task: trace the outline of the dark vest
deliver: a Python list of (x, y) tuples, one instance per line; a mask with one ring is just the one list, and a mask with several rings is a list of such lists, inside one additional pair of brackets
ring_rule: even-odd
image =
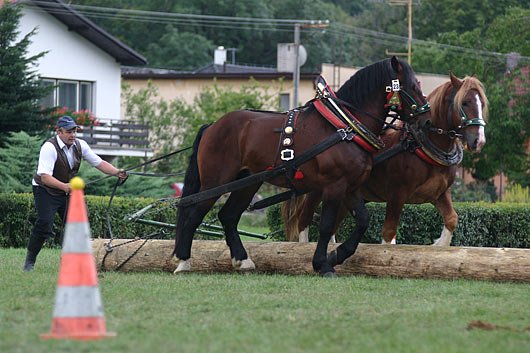
[[(53, 170), (53, 174), (52, 176), (62, 182), (67, 183), (78, 173), (81, 162), (82, 154), (81, 147), (79, 142), (76, 138), (74, 145), (69, 148), (74, 148), (74, 164), (73, 168), (70, 168), (66, 154), (60, 147), (55, 136), (48, 140), (55, 148), (57, 152), (57, 158)], [(35, 173), (34, 178), (35, 182), (41, 187), (43, 187), (49, 194), (57, 196), (66, 194), (63, 191), (58, 189), (52, 188), (43, 184), (40, 176)]]

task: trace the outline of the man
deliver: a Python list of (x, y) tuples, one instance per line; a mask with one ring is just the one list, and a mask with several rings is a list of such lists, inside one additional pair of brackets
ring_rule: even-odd
[(75, 137), (80, 128), (70, 116), (63, 116), (58, 120), (56, 128), (56, 136), (52, 137), (41, 146), (37, 170), (32, 181), (35, 206), (37, 213), (37, 219), (34, 225), (27, 249), (27, 254), (24, 266), (24, 271), (33, 271), (37, 256), (46, 240), (53, 235), (52, 229), (55, 213), (59, 214), (64, 223), (67, 207), (68, 195), (71, 190), (69, 182), (78, 172), (82, 158), (105, 174), (118, 176), (123, 182), (127, 177), (127, 172), (118, 169), (111, 164), (103, 160), (93, 152), (86, 142)]

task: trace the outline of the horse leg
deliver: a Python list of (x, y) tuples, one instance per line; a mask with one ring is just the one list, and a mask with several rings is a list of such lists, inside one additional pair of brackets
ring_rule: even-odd
[[(398, 198), (394, 197), (387, 200), (386, 208), (386, 212), (382, 232), (383, 237), (382, 244), (396, 244), (396, 238), (397, 230), (399, 225), (401, 213), (404, 205), (402, 198)], [(396, 189), (395, 195), (399, 195), (404, 193)]]
[(306, 227), (306, 228), (299, 232), (299, 242), (302, 243), (308, 243), (309, 241), (309, 226)]
[(309, 228), (313, 220), (315, 213), (317, 207), (321, 200), (321, 194), (317, 192), (312, 192), (305, 197), (303, 204), (299, 205), (299, 209), (295, 211), (298, 215), (297, 214), (298, 221), (299, 243), (305, 243), (309, 242)]
[(447, 189), (433, 204), (437, 209), (442, 216), (444, 221), (444, 227), (441, 234), (440, 238), (435, 241), (433, 245), (442, 246), (450, 246), (452, 238), (453, 232), (455, 231), (458, 221), (458, 216), (454, 209), (452, 204), (451, 193), (450, 189)]
[(334, 229), (337, 217), (337, 213), (341, 205), (340, 200), (328, 200), (323, 202), (319, 226), (319, 236), (315, 252), (312, 261), (313, 269), (325, 277), (335, 277), (335, 271), (332, 265), (328, 262), (327, 255), (327, 248)]
[(243, 271), (253, 270), (255, 269), (255, 265), (248, 255), (243, 245), (238, 232), (237, 226), (243, 213), (251, 202), (253, 197), (260, 187), (262, 183), (258, 183), (231, 193), (227, 201), (220, 211), (218, 217), (223, 227), (226, 239), (226, 242), (230, 249), (233, 268)]
[(174, 273), (187, 272), (191, 271), (191, 266), (190, 262), (192, 242), (196, 230), (217, 199), (216, 197), (215, 199), (204, 201), (195, 205), (184, 207), (179, 210), (177, 225), (180, 223), (181, 227), (177, 227), (177, 233), (174, 253), (177, 259), (178, 264)]
[(329, 254), (328, 260), (332, 266), (343, 263), (348, 258), (354, 254), (362, 237), (368, 228), (370, 217), (364, 202), (360, 197), (351, 198), (348, 208), (344, 207), (342, 209), (350, 209), (356, 220), (356, 225), (353, 232), (346, 241), (345, 241)]

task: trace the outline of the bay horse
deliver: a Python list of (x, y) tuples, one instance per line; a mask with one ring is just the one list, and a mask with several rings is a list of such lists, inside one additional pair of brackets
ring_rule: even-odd
[[(241, 241), (237, 228), (241, 216), (264, 181), (277, 186), (294, 189), (302, 192), (317, 191), (321, 196), (323, 208), (319, 229), (319, 238), (312, 261), (313, 270), (324, 276), (335, 276), (334, 266), (341, 263), (355, 252), (360, 239), (367, 227), (368, 215), (358, 189), (370, 174), (372, 165), (371, 147), (381, 147), (378, 137), (389, 109), (396, 108), (396, 96), (401, 103), (396, 110), (401, 119), (408, 120), (420, 114), (429, 115), (428, 104), (422, 92), (413, 70), (407, 63), (395, 57), (372, 64), (358, 71), (335, 93), (324, 92), (320, 97), (310, 101), (304, 106), (287, 113), (242, 110), (229, 112), (212, 124), (201, 127), (196, 137), (186, 173), (181, 202), (197, 197), (196, 201), (178, 205), (174, 254), (178, 263), (175, 273), (191, 271), (190, 257), (194, 232), (220, 195), (213, 193), (210, 199), (198, 198), (201, 194), (210, 196), (210, 192), (238, 182), (244, 183), (236, 190), (231, 190), (230, 196), (217, 215), (223, 227), (234, 270), (249, 271), (255, 269), (255, 265), (248, 255)], [(328, 257), (327, 248), (333, 232), (337, 215), (346, 195), (350, 196), (345, 204), (350, 211), (355, 211), (358, 225), (348, 240)], [(339, 129), (332, 125), (319, 111), (324, 101), (345, 107), (355, 114), (347, 128)], [(285, 173), (263, 180), (250, 179), (270, 171), (279, 171), (285, 164)], [(320, 150), (313, 156), (307, 154), (338, 136), (342, 136), (331, 147)], [(295, 143), (280, 151), (287, 144), (283, 132), (295, 133), (289, 137)], [(352, 132), (351, 125), (358, 129)]]
[[(454, 181), (458, 164), (462, 157), (462, 147), (459, 140), (463, 140), (471, 151), (480, 152), (486, 141), (484, 131), (488, 113), (488, 103), (483, 84), (475, 77), (458, 78), (451, 73), (449, 81), (437, 87), (427, 98), (431, 107), (430, 117), (422, 116), (416, 121), (405, 122), (399, 130), (388, 129), (382, 136), (386, 147), (376, 157), (371, 175), (360, 188), (364, 201), (386, 202), (386, 213), (382, 233), (382, 242), (394, 244), (401, 214), (404, 204), (432, 203), (443, 217), (444, 226), (440, 236), (433, 245), (449, 246), (458, 221), (458, 216), (453, 208), (450, 188)], [(282, 216), (288, 239), (292, 241), (298, 239), (302, 242), (308, 242), (308, 228), (321, 197), (317, 191), (285, 202), (282, 208)], [(340, 223), (347, 213), (347, 209), (343, 207), (339, 213), (338, 220), (334, 229), (336, 231)], [(415, 138), (419, 140), (423, 147), (419, 148)], [(380, 155), (381, 163), (377, 162)], [(388, 159), (383, 156), (386, 152)], [(397, 153), (391, 157), (393, 151)]]

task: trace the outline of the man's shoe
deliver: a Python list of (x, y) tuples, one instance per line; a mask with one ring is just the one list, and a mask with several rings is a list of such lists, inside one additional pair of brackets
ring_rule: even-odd
[(28, 262), (27, 262), (24, 264), (23, 271), (28, 272), (32, 272), (34, 269), (34, 263)]
[(29, 252), (28, 253), (26, 257), (25, 263), (23, 267), (23, 270), (26, 272), (30, 272), (34, 270), (35, 263), (36, 261), (36, 257), (33, 253)]

